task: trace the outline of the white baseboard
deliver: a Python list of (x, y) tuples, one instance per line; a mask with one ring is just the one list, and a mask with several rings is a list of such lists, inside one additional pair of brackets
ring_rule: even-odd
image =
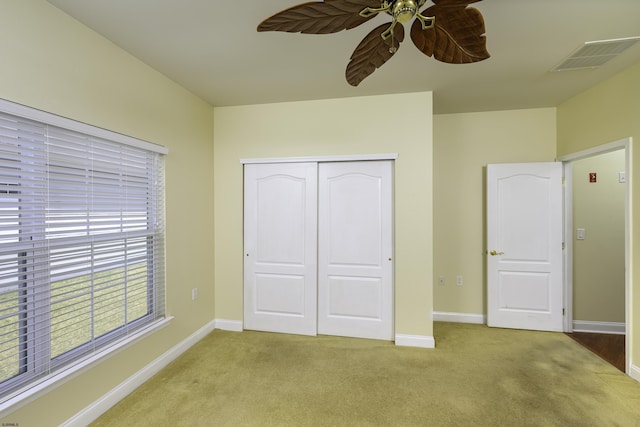
[(630, 368), (629, 376), (639, 382), (640, 382), (640, 367), (639, 367), (632, 364), (631, 363)]
[(581, 321), (579, 320), (573, 320), (573, 332), (590, 332), (599, 333), (614, 334), (618, 334), (625, 335), (626, 327), (625, 323), (611, 322), (582, 321)]
[(79, 360), (60, 372), (56, 373), (44, 378), (40, 381), (33, 384), (29, 387), (15, 392), (12, 397), (9, 397), (0, 404), (0, 419), (6, 416), (52, 391), (63, 384), (89, 370), (96, 365), (108, 359), (123, 350), (143, 339), (147, 336), (167, 326), (174, 317), (169, 316), (162, 319), (159, 319), (126, 338), (104, 349)]
[(435, 348), (435, 340), (433, 336), (421, 336), (413, 335), (395, 334), (395, 344), (398, 346), (404, 346), (413, 347), (428, 348), (430, 349)]
[(486, 315), (482, 314), (473, 314), (450, 312), (433, 312), (433, 321), (446, 322), (465, 323), (476, 324), (486, 324)]
[(216, 320), (207, 324), (178, 344), (166, 352), (129, 378), (107, 393), (61, 425), (65, 427), (87, 426), (125, 397), (137, 388), (195, 344), (215, 329)]
[(241, 321), (221, 319), (215, 319), (215, 328), (222, 330), (236, 332), (243, 332), (243, 322)]

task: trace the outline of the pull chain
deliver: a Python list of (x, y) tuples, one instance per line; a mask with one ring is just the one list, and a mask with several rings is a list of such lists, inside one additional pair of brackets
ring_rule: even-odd
[(394, 42), (395, 38), (394, 37), (394, 33), (392, 30), (391, 37), (391, 45), (389, 49), (389, 53), (391, 54), (395, 54), (397, 51), (398, 50)]

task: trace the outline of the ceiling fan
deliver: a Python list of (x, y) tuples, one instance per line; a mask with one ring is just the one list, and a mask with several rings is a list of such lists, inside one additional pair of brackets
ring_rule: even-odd
[(415, 17), (410, 33), (412, 41), (421, 52), (442, 62), (454, 64), (472, 63), (490, 58), (486, 46), (484, 20), (479, 10), (467, 6), (480, 0), (430, 0), (434, 4), (421, 12), (419, 10), (428, 0), (326, 0), (300, 4), (282, 11), (263, 21), (257, 28), (258, 32), (269, 31), (278, 31), (311, 34), (327, 34), (351, 29), (364, 23), (383, 12), (392, 16), (392, 22), (380, 25), (368, 34), (356, 48), (346, 69), (346, 80), (353, 86), (357, 86), (367, 77), (389, 60), (397, 51), (405, 35), (403, 24), (408, 22)]

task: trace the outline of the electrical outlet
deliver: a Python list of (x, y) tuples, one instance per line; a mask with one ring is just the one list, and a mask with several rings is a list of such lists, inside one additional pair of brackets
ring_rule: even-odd
[(439, 285), (444, 286), (445, 284), (445, 277), (443, 276), (439, 276), (439, 277), (438, 281)]
[(459, 275), (456, 278), (456, 282), (457, 286), (462, 286), (463, 284), (463, 276)]
[(193, 288), (192, 290), (191, 297), (192, 295), (192, 300), (196, 300), (198, 297), (198, 288)]

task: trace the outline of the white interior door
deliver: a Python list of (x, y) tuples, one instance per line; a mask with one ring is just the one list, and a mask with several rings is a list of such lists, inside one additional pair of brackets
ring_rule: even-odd
[(248, 329), (309, 335), (315, 335), (317, 328), (317, 301), (316, 297), (317, 263), (317, 163), (285, 163), (281, 164), (245, 164), (244, 246), (245, 250), (244, 307), (244, 327)]
[(323, 334), (389, 340), (393, 339), (392, 185), (392, 162), (387, 161), (321, 163), (319, 167), (319, 214), (318, 333)]
[(496, 327), (556, 331), (563, 331), (562, 194), (562, 163), (496, 164), (487, 166), (487, 245), (488, 297), (488, 325)]

